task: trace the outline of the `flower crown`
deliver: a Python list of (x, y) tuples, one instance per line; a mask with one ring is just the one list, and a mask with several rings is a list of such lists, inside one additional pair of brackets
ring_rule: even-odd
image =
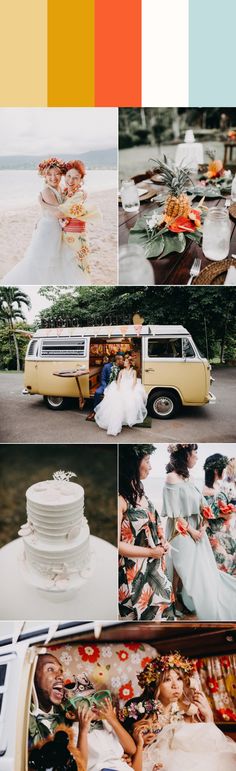
[(62, 160), (55, 157), (51, 157), (47, 159), (40, 162), (37, 168), (39, 175), (44, 176), (46, 175), (48, 169), (51, 167), (55, 166), (60, 170), (61, 174), (65, 174), (66, 172), (66, 164)]
[(183, 443), (178, 443), (176, 444), (169, 444), (167, 448), (167, 451), (170, 453), (175, 453), (182, 449), (186, 449), (191, 447), (192, 446), (191, 443), (181, 444)]
[(155, 451), (156, 449), (156, 447), (152, 444), (144, 444), (140, 445), (132, 445), (132, 447), (133, 451), (137, 458), (143, 458), (144, 455), (149, 455)]
[(138, 676), (138, 681), (141, 688), (145, 688), (153, 683), (155, 683), (159, 674), (159, 677), (162, 673), (171, 670), (176, 669), (189, 676), (193, 675), (196, 670), (196, 664), (195, 660), (190, 660), (184, 657), (182, 657), (180, 653), (176, 652), (163, 656), (158, 656), (146, 665), (144, 669)]
[(204, 470), (209, 471), (207, 470), (215, 469), (222, 470), (228, 465), (229, 461), (228, 457), (222, 455), (218, 460), (214, 459), (214, 455), (211, 459), (210, 457), (207, 462), (205, 462), (204, 466)]

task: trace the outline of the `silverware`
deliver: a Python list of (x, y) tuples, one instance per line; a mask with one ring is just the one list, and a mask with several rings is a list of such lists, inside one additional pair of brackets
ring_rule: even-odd
[(201, 259), (199, 258), (195, 258), (190, 270), (190, 277), (187, 283), (187, 285), (190, 285), (192, 282), (193, 278), (198, 276), (200, 272), (201, 266)]

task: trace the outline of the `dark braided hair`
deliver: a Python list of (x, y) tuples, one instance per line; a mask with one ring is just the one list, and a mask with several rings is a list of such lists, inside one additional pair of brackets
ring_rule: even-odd
[(145, 445), (134, 445), (120, 446), (119, 457), (119, 492), (121, 496), (133, 506), (136, 506), (138, 498), (143, 495), (143, 486), (140, 477), (140, 464), (144, 457), (153, 453), (156, 449), (154, 445), (147, 444)]
[(204, 464), (205, 478), (205, 485), (210, 488), (212, 488), (214, 484), (215, 478), (215, 469), (221, 478), (223, 471), (226, 467), (228, 463), (228, 458), (219, 453), (216, 453), (207, 457)]
[(168, 449), (170, 452), (170, 460), (166, 467), (167, 473), (174, 471), (179, 475), (186, 479), (190, 478), (189, 477), (188, 458), (192, 451), (199, 449), (197, 444), (184, 444), (178, 443), (175, 445), (170, 445)]

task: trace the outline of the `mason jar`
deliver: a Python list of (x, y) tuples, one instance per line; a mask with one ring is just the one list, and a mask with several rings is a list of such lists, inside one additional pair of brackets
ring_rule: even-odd
[(228, 212), (220, 208), (211, 208), (208, 212), (203, 227), (203, 232), (202, 249), (204, 254), (209, 260), (218, 261), (225, 259), (229, 253), (231, 231), (231, 227)]
[(152, 266), (146, 257), (145, 252), (142, 246), (134, 243), (120, 248), (119, 259), (119, 285), (133, 285), (137, 286), (154, 285), (155, 281), (154, 272)]
[(123, 209), (128, 212), (138, 212), (140, 207), (140, 203), (137, 189), (135, 185), (134, 180), (123, 181), (121, 188), (121, 201)]

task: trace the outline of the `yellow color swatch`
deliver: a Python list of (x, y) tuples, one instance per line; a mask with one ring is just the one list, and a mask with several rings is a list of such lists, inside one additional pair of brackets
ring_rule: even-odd
[(93, 106), (95, 102), (94, 65), (94, 0), (56, 0), (48, 0), (48, 106), (71, 106)]
[(0, 106), (9, 106), (13, 107), (22, 106), (28, 107), (33, 106), (39, 107), (47, 105), (47, 0), (9, 0), (5, 2), (1, 1), (1, 32), (0, 55)]

